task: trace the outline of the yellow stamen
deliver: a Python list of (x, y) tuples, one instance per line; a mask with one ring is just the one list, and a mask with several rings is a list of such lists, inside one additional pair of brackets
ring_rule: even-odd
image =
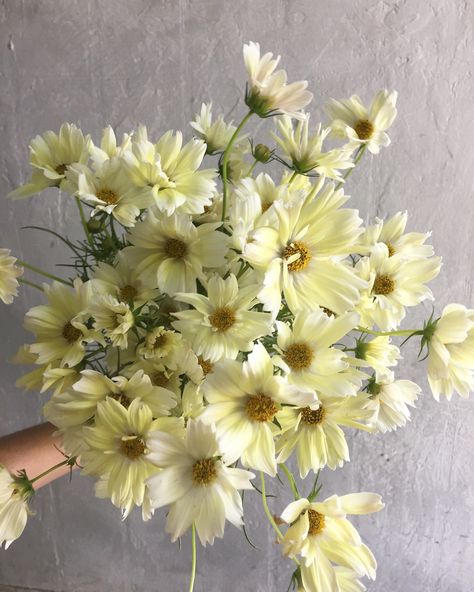
[(71, 322), (67, 322), (64, 326), (62, 331), (62, 335), (66, 341), (70, 344), (74, 343), (83, 335), (81, 331), (72, 325)]
[(301, 423), (308, 425), (316, 425), (322, 422), (324, 418), (325, 414), (325, 409), (321, 405), (319, 408), (314, 410), (309, 407), (303, 408), (301, 412)]
[(370, 121), (366, 120), (359, 120), (354, 127), (354, 128), (360, 140), (366, 140), (371, 138), (373, 134), (374, 130), (374, 126)]
[(309, 527), (308, 534), (313, 536), (318, 534), (322, 532), (325, 526), (325, 516), (315, 510), (309, 509), (308, 512), (309, 523)]
[(246, 413), (251, 420), (259, 422), (266, 422), (272, 420), (279, 409), (277, 404), (268, 396), (262, 393), (257, 393), (257, 394), (249, 396), (246, 403)]
[(284, 248), (281, 257), (287, 260), (288, 270), (292, 272), (300, 271), (306, 268), (312, 257), (307, 246), (300, 242), (295, 241), (290, 243)]
[(114, 191), (110, 189), (105, 188), (98, 191), (97, 190), (96, 197), (99, 199), (109, 205), (114, 205), (118, 202), (119, 198), (118, 194)]
[(188, 251), (188, 247), (184, 242), (179, 239), (173, 238), (167, 238), (164, 248), (165, 253), (168, 257), (177, 259), (181, 259), (185, 257)]
[(211, 483), (217, 478), (217, 471), (214, 458), (210, 458), (206, 459), (202, 459), (193, 464), (192, 471), (192, 478), (195, 484), (201, 486), (209, 485)]
[(291, 369), (296, 371), (308, 368), (311, 364), (314, 357), (314, 353), (310, 346), (306, 343), (302, 342), (300, 343), (296, 343), (290, 344), (284, 353), (283, 359)]
[(209, 317), (209, 321), (212, 326), (220, 332), (225, 332), (233, 326), (236, 320), (234, 312), (231, 308), (225, 306), (220, 308), (215, 309)]
[(145, 454), (146, 450), (145, 444), (141, 436), (135, 435), (131, 435), (127, 437), (122, 437), (122, 440), (120, 444), (120, 452), (125, 456), (132, 460), (134, 460)]
[(394, 282), (389, 275), (377, 275), (374, 282), (373, 288), (372, 290), (374, 294), (379, 295), (387, 295), (393, 292), (395, 288)]

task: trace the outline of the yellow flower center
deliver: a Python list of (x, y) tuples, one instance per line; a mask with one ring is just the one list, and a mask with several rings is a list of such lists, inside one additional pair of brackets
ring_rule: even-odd
[(315, 510), (309, 509), (308, 512), (309, 523), (309, 527), (308, 534), (311, 535), (316, 535), (322, 532), (325, 526), (325, 516)]
[(322, 311), (329, 317), (334, 317), (336, 316), (335, 312), (325, 307), (322, 307)]
[(114, 205), (118, 202), (119, 198), (118, 194), (114, 191), (110, 189), (106, 188), (105, 189), (101, 189), (96, 193), (96, 197), (102, 201), (109, 205)]
[(67, 322), (64, 326), (62, 331), (62, 335), (66, 341), (70, 344), (75, 343), (83, 335), (81, 330), (78, 329), (71, 324), (71, 322)]
[(395, 249), (391, 243), (385, 243), (386, 247), (387, 245), (388, 253), (389, 257), (392, 257), (395, 253)]
[(374, 130), (374, 126), (370, 121), (366, 120), (359, 120), (354, 127), (354, 129), (358, 135), (359, 139), (366, 140), (372, 137)]
[(55, 169), (56, 173), (59, 175), (64, 175), (67, 169), (68, 165), (63, 163), (64, 164), (59, 164)]
[(262, 212), (263, 213), (264, 213), (271, 207), (272, 203), (273, 202), (264, 201), (261, 206)]
[(187, 245), (182, 241), (178, 239), (174, 238), (167, 238), (164, 248), (165, 253), (168, 257), (178, 259), (183, 259), (186, 255), (188, 251)]
[(283, 359), (291, 369), (296, 371), (308, 368), (311, 364), (315, 353), (307, 343), (302, 342), (300, 343), (294, 343), (289, 345), (284, 354)]
[(137, 291), (137, 290), (134, 286), (130, 285), (124, 285), (120, 290), (119, 296), (122, 301), (127, 302), (133, 301), (136, 297), (138, 292)]
[(209, 315), (209, 320), (210, 324), (220, 332), (225, 332), (233, 326), (236, 320), (234, 312), (231, 308), (226, 306), (219, 308), (215, 309), (211, 315)]
[(300, 242), (295, 241), (288, 244), (283, 250), (282, 257), (288, 261), (288, 270), (292, 272), (296, 271), (300, 271), (306, 268), (312, 257), (307, 246)]
[(272, 420), (279, 409), (276, 403), (268, 396), (262, 393), (256, 393), (258, 394), (248, 396), (245, 409), (248, 416), (251, 420), (259, 422), (266, 422)]
[(204, 376), (206, 376), (212, 372), (214, 367), (213, 363), (208, 360), (206, 360), (200, 356), (198, 358), (198, 363), (200, 366), (203, 372)]
[(374, 294), (379, 295), (387, 295), (393, 292), (395, 288), (394, 282), (389, 275), (377, 275), (374, 282), (373, 288), (372, 290)]
[(192, 477), (193, 481), (196, 485), (203, 486), (208, 485), (214, 481), (217, 477), (217, 470), (215, 465), (216, 461), (212, 458), (207, 459), (202, 459), (193, 464), (192, 471)]
[(303, 408), (301, 412), (301, 423), (314, 426), (322, 422), (324, 418), (325, 414), (325, 409), (321, 406), (319, 408), (314, 410), (309, 407)]
[(145, 454), (146, 450), (145, 442), (143, 441), (142, 437), (134, 434), (126, 437), (123, 437), (120, 446), (120, 452), (125, 456), (132, 460), (134, 460), (140, 457)]

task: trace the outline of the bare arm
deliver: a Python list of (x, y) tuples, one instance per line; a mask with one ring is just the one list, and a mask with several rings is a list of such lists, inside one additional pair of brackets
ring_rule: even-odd
[[(56, 429), (51, 423), (44, 423), (0, 438), (0, 464), (5, 466), (13, 475), (24, 468), (30, 480), (59, 463), (67, 459), (61, 452), (60, 439), (52, 435)], [(35, 482), (34, 487), (37, 489), (63, 475), (69, 473), (70, 469), (69, 465), (64, 465)]]

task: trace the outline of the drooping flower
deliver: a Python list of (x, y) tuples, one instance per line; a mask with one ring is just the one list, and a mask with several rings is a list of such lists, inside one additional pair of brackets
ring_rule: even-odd
[(433, 279), (438, 275), (441, 265), (441, 257), (432, 257), (425, 259), (402, 260), (398, 257), (390, 257), (388, 247), (382, 243), (377, 243), (369, 257), (359, 260), (356, 265), (356, 269), (360, 277), (368, 281), (368, 289), (364, 291), (361, 300), (356, 308), (361, 316), (361, 324), (366, 327), (371, 327), (374, 323), (382, 330), (393, 330), (400, 324), (406, 314), (405, 307), (415, 306), (426, 299), (433, 300), (432, 292), (425, 284)]
[(260, 57), (260, 44), (252, 42), (244, 45), (243, 52), (245, 64), (249, 79), (246, 95), (246, 103), (252, 111), (261, 117), (265, 117), (271, 114), (278, 113), (284, 114), (294, 117), (302, 117), (300, 111), (309, 104), (313, 97), (312, 93), (306, 90), (308, 85), (307, 81), (299, 81), (287, 85), (287, 73), (283, 70), (275, 70), (281, 57), (273, 58), (273, 54), (269, 52)]
[(30, 345), (30, 351), (37, 356), (36, 364), (47, 364), (53, 362), (60, 362), (61, 367), (65, 366), (72, 367), (79, 363), (85, 356), (85, 344), (96, 341), (104, 344), (103, 336), (95, 330), (89, 329), (85, 323), (91, 316), (89, 310), (92, 294), (92, 288), (90, 283), (82, 283), (80, 279), (76, 279), (72, 288), (55, 281), (49, 286), (44, 284), (44, 290), (49, 303), (34, 307), (27, 312), (25, 318), (25, 327), (35, 335), (37, 341)]
[(144, 336), (144, 341), (137, 348), (137, 354), (148, 360), (153, 360), (164, 365), (169, 369), (176, 370), (180, 362), (184, 356), (187, 348), (180, 333), (167, 329), (163, 326), (158, 326), (148, 331)]
[(301, 174), (315, 173), (330, 179), (342, 180), (341, 170), (346, 170), (354, 166), (351, 157), (352, 151), (345, 149), (334, 149), (327, 151), (323, 151), (323, 142), (330, 132), (330, 128), (322, 129), (320, 124), (313, 135), (309, 135), (309, 116), (307, 113), (304, 119), (298, 120), (294, 129), (291, 117), (281, 117), (277, 124), (279, 135), (273, 134), (275, 140), (289, 159), (294, 170)]
[(448, 304), (443, 310), (441, 316), (434, 326), (434, 330), (429, 341), (428, 368), (428, 379), (434, 398), (439, 401), (440, 394), (446, 396), (449, 401), (455, 391), (463, 398), (467, 398), (470, 392), (474, 390), (474, 309), (468, 309), (460, 304)]
[(242, 501), (238, 491), (252, 488), (250, 481), (255, 475), (245, 470), (228, 467), (222, 459), (214, 428), (198, 420), (189, 419), (187, 425), (185, 439), (157, 431), (153, 434), (148, 442), (150, 452), (148, 456), (161, 470), (148, 481), (153, 508), (170, 506), (166, 527), (167, 532), (171, 534), (174, 543), (194, 523), (202, 545), (213, 544), (215, 537), (222, 537), (224, 533), (225, 521), (228, 520), (237, 527), (241, 527), (243, 523)]
[(383, 433), (394, 430), (398, 427), (404, 426), (410, 418), (410, 412), (409, 407), (414, 407), (421, 390), (417, 384), (408, 380), (397, 380), (387, 378), (384, 380), (375, 380), (369, 381), (368, 391), (370, 395), (370, 407), (373, 411), (373, 415), (369, 423), (378, 431)]
[(335, 136), (348, 139), (350, 148), (356, 148), (362, 145), (367, 145), (368, 150), (373, 154), (377, 154), (382, 146), (390, 145), (390, 139), (386, 132), (391, 126), (397, 114), (396, 104), (397, 92), (393, 91), (382, 90), (377, 93), (368, 109), (363, 104), (361, 100), (357, 95), (353, 95), (350, 99), (340, 100), (331, 99), (327, 107), (328, 114), (332, 119), (331, 126)]
[(275, 356), (273, 363), (282, 369), (290, 383), (295, 385), (304, 390), (315, 390), (327, 395), (342, 396), (348, 396), (355, 395), (361, 386), (364, 375), (353, 370), (347, 360), (347, 356), (343, 351), (332, 346), (358, 325), (359, 317), (356, 313), (347, 313), (336, 318), (328, 315), (320, 309), (310, 313), (299, 313), (295, 315), (292, 328), (286, 322), (277, 321), (277, 344), (276, 348), (280, 355)]
[(17, 259), (10, 254), (11, 250), (0, 248), (0, 299), (6, 304), (11, 304), (13, 300), (18, 294), (17, 290), (19, 286), (17, 278), (23, 274), (23, 268), (16, 265)]
[(341, 207), (347, 200), (342, 191), (335, 191), (332, 183), (321, 188), (321, 183), (304, 199), (296, 200), (287, 206), (279, 202), (274, 204), (278, 219), (276, 225), (257, 228), (245, 249), (244, 257), (254, 268), (264, 273), (263, 287), (258, 297), (263, 302), (265, 310), (271, 311), (276, 315), (280, 308), (282, 291), (290, 310), (294, 313), (303, 310), (313, 310), (317, 304), (339, 314), (354, 308), (360, 297), (360, 290), (368, 284), (359, 278), (341, 259), (351, 252), (361, 229), (361, 221), (356, 210)]
[(363, 544), (357, 531), (346, 518), (346, 514), (367, 514), (380, 511), (384, 506), (379, 495), (365, 492), (338, 496), (334, 495), (321, 502), (311, 502), (306, 499), (300, 499), (289, 504), (280, 517), (290, 526), (283, 536), (282, 545), (283, 554), (293, 557), (300, 554), (304, 564), (312, 570), (316, 581), (319, 585), (315, 589), (319, 591), (338, 592), (335, 567), (339, 565), (353, 570), (358, 577), (365, 576), (375, 579), (376, 563), (374, 556), (365, 544)]
[(254, 340), (270, 332), (271, 319), (269, 314), (251, 310), (258, 302), (256, 297), (259, 287), (254, 285), (243, 287), (239, 287), (236, 277), (232, 274), (224, 280), (216, 275), (210, 278), (207, 285), (207, 296), (195, 293), (179, 293), (175, 295), (175, 299), (193, 306), (195, 310), (190, 310), (174, 313), (178, 320), (173, 323), (174, 327), (181, 332), (191, 345), (196, 354), (214, 362), (222, 358), (235, 359), (240, 351), (251, 351)]
[(28, 506), (28, 502), (33, 492), (30, 488), (26, 488), (20, 479), (12, 475), (4, 466), (0, 465), (0, 549), (4, 544), (6, 550), (11, 544), (11, 543), (20, 537), (26, 525), (29, 512)]
[(149, 212), (145, 220), (134, 227), (129, 235), (129, 239), (133, 246), (125, 249), (130, 262), (135, 263), (139, 272), (148, 271), (156, 275), (158, 288), (163, 292), (172, 296), (177, 292), (196, 292), (196, 278), (204, 279), (203, 268), (218, 268), (224, 264), (227, 250), (227, 236), (218, 230), (220, 223), (205, 223), (195, 227), (189, 215), (177, 214), (159, 219)]
[(201, 140), (193, 139), (183, 146), (183, 139), (180, 131), (175, 134), (171, 131), (166, 132), (155, 145), (149, 141), (146, 128), (141, 126), (132, 141), (132, 150), (123, 154), (125, 165), (131, 180), (138, 187), (144, 189), (153, 200), (157, 209), (170, 215), (178, 209), (181, 213), (196, 214), (203, 213), (205, 206), (211, 205), (211, 201), (215, 188), (214, 176), (218, 173), (212, 169), (198, 170), (206, 151), (206, 144)]
[(77, 163), (84, 164), (88, 163), (91, 144), (90, 136), (84, 136), (82, 131), (73, 124), (63, 123), (58, 134), (48, 130), (43, 136), (37, 135), (30, 143), (30, 163), (33, 170), (30, 181), (9, 193), (7, 197), (16, 198), (24, 198), (39, 192), (48, 187), (59, 187), (64, 190), (67, 185), (66, 174), (70, 166)]
[(364, 392), (354, 397), (331, 397), (318, 394), (319, 404), (308, 406), (303, 408), (285, 407), (278, 413), (277, 417), (282, 429), (282, 434), (277, 441), (277, 463), (285, 462), (295, 450), (298, 465), (301, 478), (305, 478), (310, 471), (316, 472), (326, 466), (333, 470), (349, 461), (349, 451), (344, 432), (340, 426), (346, 426), (363, 430), (367, 430), (367, 423), (372, 419), (374, 412), (370, 405), (369, 395)]
[(259, 343), (254, 348), (245, 363), (226, 359), (216, 364), (212, 373), (207, 376), (201, 387), (204, 396), (209, 404), (204, 411), (202, 417), (209, 423), (215, 423), (220, 444), (225, 462), (231, 464), (240, 458), (244, 466), (265, 472), (272, 476), (276, 474), (275, 448), (274, 437), (278, 430), (277, 426), (273, 421), (276, 415), (282, 409), (282, 404), (303, 406), (315, 404), (316, 399), (314, 393), (303, 391), (286, 383), (281, 376), (275, 376), (272, 361), (263, 345)]

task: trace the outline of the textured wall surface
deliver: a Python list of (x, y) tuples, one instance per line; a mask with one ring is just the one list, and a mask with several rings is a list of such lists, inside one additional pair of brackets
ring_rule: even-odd
[[(366, 157), (346, 188), (365, 219), (409, 208), (411, 230), (433, 230), (432, 243), (445, 260), (441, 274), (432, 285), (440, 308), (453, 300), (473, 305), (474, 150), (473, 3), (459, 0), (261, 0), (257, 2), (238, 0), (133, 0), (4, 0), (0, 2), (0, 97), (1, 105), (0, 192), (2, 196), (27, 178), (27, 143), (35, 134), (58, 127), (62, 121), (76, 122), (96, 137), (107, 122), (123, 131), (145, 122), (155, 135), (169, 128), (185, 128), (203, 100), (213, 99), (215, 107), (240, 119), (245, 78), (240, 46), (248, 40), (260, 41), (264, 49), (280, 53), (292, 79), (307, 78), (316, 96), (311, 108), (315, 118), (323, 116), (322, 108), (327, 99), (357, 93), (367, 98), (382, 86), (399, 89), (399, 118), (391, 133), (393, 144), (377, 158)], [(388, 507), (381, 513), (355, 521), (379, 561), (378, 579), (367, 587), (372, 592), (469, 592), (473, 591), (474, 536), (473, 400), (435, 403), (427, 388), (423, 365), (405, 361), (400, 376), (416, 380), (425, 390), (407, 428), (386, 436), (349, 435), (352, 462), (336, 473), (323, 472), (324, 494), (369, 490), (381, 492)], [(94, 499), (91, 480), (75, 476), (71, 485), (66, 479), (40, 491), (35, 500), (36, 518), (31, 520), (22, 538), (0, 556), (0, 589), (93, 592), (174, 592), (186, 589), (190, 564), (188, 537), (181, 550), (164, 535), (164, 513), (145, 525), (136, 512), (122, 525), (118, 511), (106, 501)], [(197, 592), (285, 591), (290, 567), (281, 560), (273, 536), (262, 517), (257, 494), (246, 497), (249, 532), (261, 550), (254, 551), (235, 528), (228, 527), (225, 539), (199, 552)], [(75, 235), (78, 231), (73, 202), (52, 192), (23, 202), (3, 201), (0, 215), (1, 247), (8, 247), (24, 259), (47, 268), (64, 255), (61, 246), (34, 231), (18, 230), (21, 225), (39, 224)], [(13, 385), (21, 370), (6, 361), (28, 337), (21, 327), (24, 311), (39, 301), (38, 294), (25, 290), (12, 306), (0, 308), (0, 433), (6, 433), (40, 421), (40, 395), (19, 392)], [(284, 492), (276, 511), (289, 501)], [(428, 305), (413, 322), (431, 310)]]

